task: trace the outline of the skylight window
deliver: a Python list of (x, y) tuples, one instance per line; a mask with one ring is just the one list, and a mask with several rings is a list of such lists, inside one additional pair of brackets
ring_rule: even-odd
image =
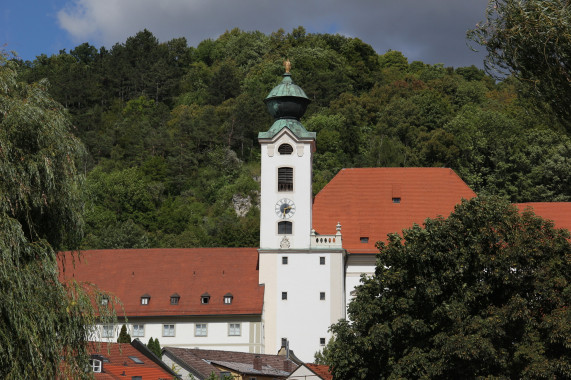
[(135, 356), (128, 356), (134, 363), (139, 364), (144, 364), (144, 362), (137, 357)]
[(399, 197), (393, 197), (392, 200), (392, 202), (397, 204), (400, 203), (401, 203), (401, 198)]
[(368, 243), (369, 241), (369, 237), (360, 237), (360, 242), (363, 243)]

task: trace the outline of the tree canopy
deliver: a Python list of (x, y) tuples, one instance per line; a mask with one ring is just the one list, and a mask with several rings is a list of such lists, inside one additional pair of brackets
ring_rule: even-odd
[(571, 2), (567, 0), (490, 0), (486, 13), (486, 21), (469, 33), (469, 37), (485, 48), (488, 54), (485, 62), (486, 68), (503, 76), (507, 72), (522, 80), (537, 96), (551, 106), (565, 123), (568, 131), (571, 131), (571, 65)]
[(427, 219), (423, 227), (416, 225), (398, 234), (390, 235), (388, 243), (378, 242), (379, 253), (374, 277), (363, 277), (348, 308), (348, 320), (342, 320), (331, 327), (334, 336), (320, 357), (331, 367), (335, 378), (349, 379), (445, 378), (449, 379), (482, 378), (571, 378), (571, 358), (570, 353), (571, 321), (571, 247), (569, 231), (554, 228), (552, 222), (546, 221), (527, 211), (522, 214), (512, 205), (496, 198), (478, 197), (460, 204), (448, 218)]
[(260, 174), (258, 132), (268, 130), (273, 122), (262, 100), (280, 81), (285, 57), (290, 57), (293, 79), (312, 100), (301, 123), (318, 134), (313, 163), (313, 189), (315, 195), (341, 168), (386, 166), (451, 167), (476, 193), (499, 195), (516, 202), (571, 200), (571, 141), (562, 121), (545, 101), (531, 96), (532, 89), (511, 77), (497, 81), (476, 66), (453, 68), (410, 61), (397, 50), (378, 53), (364, 41), (339, 35), (309, 33), (301, 26), (289, 32), (278, 30), (268, 35), (234, 29), (190, 47), (183, 37), (161, 42), (146, 29), (107, 49), (84, 44), (50, 57), (42, 55), (32, 62), (20, 62), (20, 77), (30, 83), (47, 77), (52, 85), (48, 91), (69, 110), (74, 134), (86, 145), (87, 155), (82, 169), (86, 174), (86, 203), (84, 248), (257, 246), (259, 234), (258, 200)]
[[(16, 64), (0, 55), (0, 179), (0, 293), (0, 377), (10, 379), (43, 378), (56, 378), (64, 370), (65, 377), (76, 378), (88, 377), (85, 371), (88, 360), (86, 342), (91, 332), (90, 327), (95, 323), (95, 311), (92, 302), (97, 293), (72, 282), (63, 284), (58, 281), (58, 270), (57, 254), (58, 250), (78, 248), (82, 238), (82, 217), (83, 201), (80, 189), (82, 181), (77, 168), (83, 153), (83, 147), (79, 140), (71, 134), (69, 118), (62, 106), (50, 98), (47, 91), (47, 82), (28, 84), (18, 81)], [(101, 318), (110, 317), (110, 309), (97, 310)]]

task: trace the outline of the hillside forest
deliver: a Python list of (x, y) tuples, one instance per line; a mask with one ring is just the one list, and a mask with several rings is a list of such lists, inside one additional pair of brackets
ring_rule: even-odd
[(380, 54), (360, 39), (328, 34), (312, 34), (299, 27), (287, 33), (281, 29), (269, 35), (235, 29), (191, 48), (184, 37), (161, 42), (147, 29), (108, 49), (84, 44), (52, 56), (40, 55), (33, 61), (19, 61), (19, 78), (31, 83), (47, 77), (51, 96), (66, 107), (74, 127), (73, 132), (86, 146), (82, 167), (85, 177), (85, 249), (106, 248), (257, 246), (259, 239), (259, 212), (256, 206), (259, 194), (260, 151), (257, 139), (258, 132), (268, 130), (273, 121), (262, 102), (272, 88), (280, 82), (285, 58), (291, 61), (293, 79), (312, 101), (302, 121), (307, 130), (317, 132), (317, 151), (314, 156), (314, 195), (343, 167), (450, 167), (478, 194), (495, 194), (514, 202), (571, 201), (571, 129), (544, 103), (531, 96), (533, 89), (509, 76), (497, 81), (475, 66), (453, 68), (410, 61), (397, 50)]

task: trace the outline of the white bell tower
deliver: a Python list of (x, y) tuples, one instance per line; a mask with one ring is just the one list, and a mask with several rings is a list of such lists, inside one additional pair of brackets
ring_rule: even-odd
[(261, 176), (260, 249), (309, 249), (312, 224), (312, 155), (315, 150), (315, 132), (307, 132), (299, 120), (310, 101), (301, 88), (293, 83), (287, 66), (281, 83), (273, 89), (265, 100), (269, 111), (276, 120), (268, 131), (259, 133), (258, 138), (261, 145)]

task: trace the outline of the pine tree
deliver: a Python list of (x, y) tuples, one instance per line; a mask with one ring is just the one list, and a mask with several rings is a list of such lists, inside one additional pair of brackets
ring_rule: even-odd
[(130, 334), (127, 333), (127, 329), (125, 324), (123, 324), (119, 336), (117, 340), (118, 343), (131, 343), (131, 338)]

